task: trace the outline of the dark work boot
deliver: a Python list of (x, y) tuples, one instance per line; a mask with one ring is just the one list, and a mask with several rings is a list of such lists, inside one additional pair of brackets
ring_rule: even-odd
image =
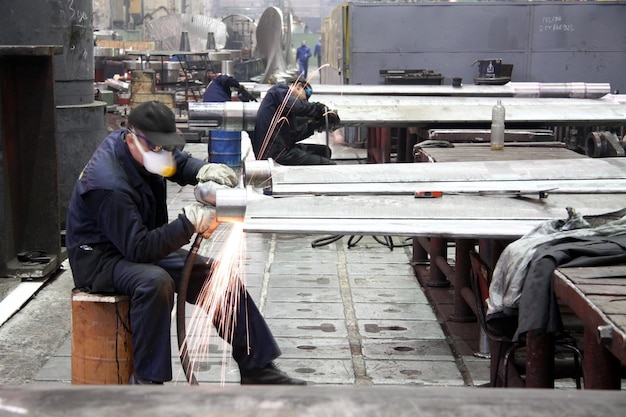
[(138, 377), (134, 374), (130, 376), (129, 383), (131, 385), (153, 385), (151, 384), (158, 385), (163, 385), (163, 383), (161, 382), (157, 382), (144, 379)]
[(256, 384), (273, 384), (296, 385), (307, 385), (306, 381), (290, 377), (284, 372), (277, 368), (275, 364), (271, 363), (263, 368), (252, 370), (240, 370), (241, 378), (241, 385)]

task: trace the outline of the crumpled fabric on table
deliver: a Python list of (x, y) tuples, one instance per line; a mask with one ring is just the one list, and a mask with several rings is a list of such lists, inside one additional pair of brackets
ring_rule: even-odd
[(620, 221), (601, 227), (598, 235), (581, 237), (568, 237), (549, 242), (537, 248), (526, 277), (519, 302), (518, 317), (518, 325), (513, 340), (517, 340), (528, 331), (538, 330), (553, 334), (559, 334), (563, 329), (559, 305), (554, 290), (554, 281), (553, 276), (556, 268), (600, 266), (616, 265), (626, 263), (626, 217)]
[[(489, 290), (490, 296), (487, 300), (487, 320), (502, 315), (517, 315), (523, 288), (531, 266), (537, 262), (536, 255), (539, 248), (543, 246), (542, 250), (550, 252), (550, 246), (560, 242), (566, 245), (585, 244), (585, 239), (591, 239), (596, 243), (606, 238), (611, 239), (621, 235), (626, 236), (626, 213), (620, 213), (621, 217), (616, 220), (594, 227), (578, 213), (574, 209), (568, 208), (569, 217), (565, 220), (551, 220), (540, 225), (516, 241), (508, 245), (501, 255), (494, 269), (492, 280)], [(557, 256), (559, 263), (553, 266), (565, 266), (565, 262), (571, 261), (565, 255)]]

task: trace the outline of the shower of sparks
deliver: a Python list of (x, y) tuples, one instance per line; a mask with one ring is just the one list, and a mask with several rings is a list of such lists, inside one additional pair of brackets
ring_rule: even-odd
[[(242, 324), (248, 330), (248, 323), (237, 323), (237, 311), (240, 303), (246, 303), (247, 299), (240, 299), (240, 294), (246, 294), (242, 290), (245, 286), (244, 264), (245, 254), (245, 237), (242, 223), (223, 224), (215, 233), (210, 242), (209, 252), (214, 261), (209, 273), (210, 279), (206, 280), (199, 296), (191, 317), (184, 345), (187, 349), (189, 368), (185, 374), (190, 375), (199, 371), (202, 363), (208, 363), (210, 353), (211, 339), (215, 346), (224, 345), (221, 361), (222, 365), (221, 382), (223, 386), (226, 378), (226, 371), (230, 366), (232, 348), (231, 344), (235, 327)], [(226, 343), (222, 343), (219, 338), (220, 336)]]

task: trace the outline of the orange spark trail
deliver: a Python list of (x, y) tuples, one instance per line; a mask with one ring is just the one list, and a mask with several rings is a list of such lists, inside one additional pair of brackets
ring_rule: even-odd
[[(209, 251), (214, 261), (209, 274), (211, 278), (205, 282), (192, 313), (185, 341), (189, 358), (189, 366), (188, 375), (198, 372), (202, 363), (208, 363), (210, 352), (211, 340), (215, 341), (212, 345), (223, 345), (221, 382), (223, 386), (226, 378), (226, 365), (230, 363), (232, 350), (231, 343), (236, 324), (236, 315), (238, 303), (247, 301), (239, 299), (241, 287), (245, 287), (245, 273), (243, 261), (245, 257), (245, 241), (242, 223), (233, 223), (224, 225), (215, 232), (218, 235), (211, 237)], [(222, 343), (218, 338), (220, 334), (226, 343)]]

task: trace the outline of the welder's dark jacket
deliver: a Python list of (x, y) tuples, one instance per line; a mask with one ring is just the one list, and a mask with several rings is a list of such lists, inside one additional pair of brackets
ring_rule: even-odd
[[(189, 242), (194, 232), (194, 227), (182, 213), (172, 222), (168, 223), (166, 200), (166, 183), (164, 178), (149, 173), (134, 160), (123, 140), (126, 129), (113, 131), (99, 146), (83, 170), (75, 186), (68, 208), (66, 232), (66, 245), (76, 287), (93, 292), (114, 292), (112, 277), (113, 270), (118, 261), (124, 258), (132, 262), (143, 263), (154, 262)], [(175, 150), (173, 154), (177, 165), (176, 174), (168, 179), (181, 185), (196, 184), (197, 171), (207, 162), (193, 158), (184, 152)]]
[[(281, 107), (289, 92), (289, 85), (283, 84), (278, 84), (269, 89), (261, 103), (258, 111), (252, 141), (253, 149), (257, 159), (266, 159), (271, 158), (275, 159), (286, 150), (292, 147), (298, 142), (310, 137), (315, 131), (315, 125), (307, 121), (322, 118), (322, 110), (314, 103), (299, 99), (290, 94), (285, 105)], [(275, 125), (265, 146), (264, 143), (269, 131)]]
[(239, 88), (240, 84), (235, 78), (223, 74), (218, 76), (210, 82), (203, 95), (203, 102), (222, 102), (231, 101), (231, 88)]

